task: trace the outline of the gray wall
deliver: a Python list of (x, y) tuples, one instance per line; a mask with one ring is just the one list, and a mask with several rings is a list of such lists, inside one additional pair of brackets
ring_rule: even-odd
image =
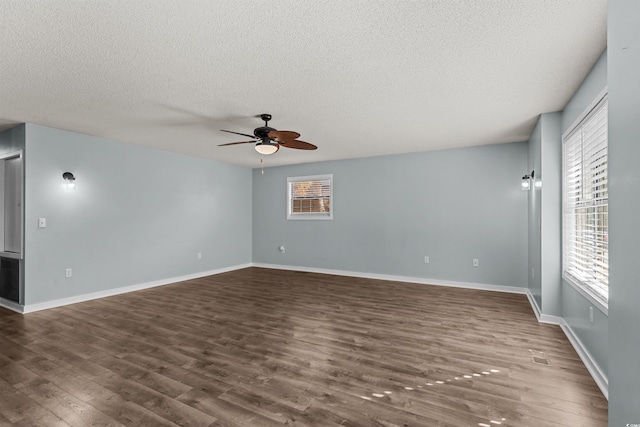
[(589, 307), (592, 306), (587, 299), (570, 285), (564, 284), (562, 290), (562, 316), (567, 325), (571, 328), (572, 332), (579, 338), (584, 347), (589, 353), (604, 375), (608, 376), (609, 367), (608, 324), (608, 316), (598, 309), (594, 308), (594, 321), (592, 324), (589, 319)]
[[(567, 324), (582, 343), (604, 374), (608, 376), (608, 316), (594, 307), (594, 323), (589, 322), (589, 309), (592, 305), (586, 298), (579, 293), (567, 282), (562, 281), (562, 300), (561, 315)], [(607, 50), (601, 56), (563, 111), (561, 123), (563, 133), (567, 131), (571, 126), (607, 86)]]
[(4, 131), (0, 133), (0, 154), (4, 154), (14, 152), (25, 148), (25, 125), (23, 124)]
[[(251, 169), (171, 153), (80, 134), (26, 124), (26, 157), (25, 304), (32, 304), (207, 271), (251, 262)], [(73, 191), (65, 190), (62, 175), (66, 170), (75, 173), (77, 188)], [(47, 228), (36, 228), (39, 216), (47, 219)], [(65, 278), (65, 268), (73, 268), (73, 277)], [(202, 259), (197, 259), (197, 252), (202, 252)]]
[[(542, 314), (557, 316), (561, 315), (561, 155), (561, 133), (560, 129), (561, 113), (542, 113), (528, 141), (528, 173), (535, 172), (531, 189), (528, 193), (529, 212), (528, 217), (528, 254), (529, 258), (528, 273), (528, 286)], [(540, 188), (535, 183), (543, 183)]]
[(594, 101), (597, 96), (607, 85), (607, 50), (605, 50), (600, 57), (578, 89), (562, 111), (561, 127), (564, 132), (573, 124), (584, 111), (587, 106)]
[(608, 0), (608, 65), (609, 87), (609, 177), (610, 259), (609, 344), (610, 370), (609, 380), (610, 388), (609, 426), (624, 426), (628, 423), (640, 424), (640, 361), (640, 338), (637, 333), (640, 323), (640, 287), (637, 263), (640, 256), (640, 230), (638, 226), (638, 212), (640, 208), (640, 177), (638, 165), (640, 158), (640, 117), (640, 27), (637, 20), (640, 15), (640, 3), (636, 0)]
[(536, 181), (542, 182), (542, 187), (536, 190), (541, 196), (541, 257), (542, 313), (548, 315), (561, 316), (561, 292), (562, 282), (561, 278), (562, 270), (561, 266), (562, 258), (561, 252), (562, 240), (561, 228), (562, 220), (562, 197), (561, 193), (562, 177), (561, 113), (545, 113), (541, 115), (542, 128), (541, 137), (541, 168), (536, 171)]
[[(258, 169), (253, 171), (253, 262), (413, 277), (519, 287), (527, 287), (527, 216), (526, 193), (520, 190), (520, 179), (527, 167), (527, 144), (523, 142), (469, 148), (268, 168), (263, 176)], [(334, 174), (334, 221), (286, 221), (286, 178), (299, 175)], [(480, 267), (472, 267), (472, 258), (479, 258)], [(281, 254), (277, 248), (281, 245), (286, 246), (286, 254)], [(430, 256), (430, 264), (423, 264), (424, 255)]]
[[(534, 186), (527, 192), (528, 204), (528, 287), (540, 310), (542, 306), (542, 288), (541, 273), (542, 269), (541, 248), (541, 191)], [(542, 134), (542, 115), (538, 120), (528, 141), (528, 167), (521, 175), (529, 174), (533, 171), (541, 172)]]

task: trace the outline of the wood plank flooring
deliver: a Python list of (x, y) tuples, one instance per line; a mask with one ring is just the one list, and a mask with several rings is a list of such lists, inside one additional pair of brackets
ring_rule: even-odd
[[(20, 316), (0, 307), (0, 425), (33, 426), (276, 426), (511, 426), (607, 426), (607, 402), (558, 326), (538, 324), (525, 296), (520, 295), (286, 271), (250, 268), (228, 273)], [(544, 352), (550, 366), (533, 363), (530, 350)]]

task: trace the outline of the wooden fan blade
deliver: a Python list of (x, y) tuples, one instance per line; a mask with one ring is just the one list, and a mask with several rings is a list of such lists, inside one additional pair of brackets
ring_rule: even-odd
[(255, 136), (237, 132), (225, 130), (220, 130), (224, 132), (225, 132), (239, 135), (244, 136), (251, 138), (255, 138)]
[(269, 138), (277, 141), (282, 143), (293, 140), (297, 139), (300, 135), (299, 133), (291, 131), (279, 131), (275, 130), (269, 132), (268, 135)]
[(307, 142), (302, 141), (298, 140), (289, 140), (281, 143), (279, 143), (283, 146), (289, 148), (307, 150), (316, 150), (317, 146), (314, 145)]
[(259, 142), (254, 140), (255, 141), (250, 141), (236, 142), (221, 144), (217, 145), (220, 146), (225, 146), (241, 144), (254, 143)]

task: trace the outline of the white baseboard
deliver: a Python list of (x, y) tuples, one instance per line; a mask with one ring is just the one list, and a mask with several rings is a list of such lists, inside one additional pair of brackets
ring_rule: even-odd
[(3, 307), (12, 311), (19, 313), (23, 313), (23, 306), (19, 304), (9, 300), (2, 298), (0, 298), (0, 307)]
[(91, 293), (65, 298), (22, 306), (18, 306), (22, 311), (14, 310), (24, 314), (48, 309), (82, 302), (116, 295), (170, 284), (218, 274), (245, 268), (251, 267), (250, 263), (206, 271), (170, 278), (149, 282)]
[(506, 286), (468, 282), (462, 282), (452, 281), (406, 276), (380, 274), (318, 268), (293, 266), (273, 264), (253, 263), (254, 267), (295, 271), (309, 272), (362, 278), (423, 284), (452, 287), (513, 293), (524, 294), (529, 290), (527, 288), (511, 286)]
[(558, 325), (563, 331), (594, 380), (608, 401), (608, 379), (594, 359), (578, 337), (562, 317), (542, 314), (540, 308), (537, 303), (531, 292), (527, 289), (527, 296), (534, 312), (539, 322), (549, 324)]
[(575, 334), (570, 326), (562, 318), (562, 324), (559, 325), (576, 351), (589, 372), (596, 383), (607, 400), (609, 399), (608, 388), (608, 378), (600, 368), (576, 334)]
[(537, 303), (537, 302), (533, 296), (533, 295), (529, 289), (527, 289), (526, 295), (528, 299), (536, 317), (538, 321), (539, 323), (541, 314), (540, 308)]
[(564, 319), (562, 317), (543, 314), (534, 297), (530, 290), (526, 288), (526, 295), (528, 299), (536, 317), (539, 323), (558, 325), (560, 326), (564, 323)]

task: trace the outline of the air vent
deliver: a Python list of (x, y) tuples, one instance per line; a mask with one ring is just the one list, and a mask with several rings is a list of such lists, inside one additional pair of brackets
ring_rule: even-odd
[(550, 366), (550, 363), (545, 353), (540, 351), (530, 349), (529, 351), (531, 354), (532, 359), (533, 363), (535, 363)]

